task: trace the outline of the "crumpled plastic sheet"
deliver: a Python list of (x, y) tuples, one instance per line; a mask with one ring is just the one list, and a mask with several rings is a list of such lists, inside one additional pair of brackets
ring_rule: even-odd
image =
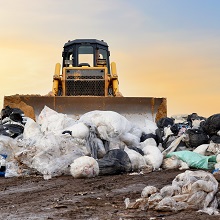
[(12, 139), (14, 138), (7, 137), (9, 136), (0, 135), (0, 154), (8, 155), (7, 156), (7, 160), (9, 160), (14, 157), (14, 154), (18, 151), (19, 151), (18, 143), (17, 142), (18, 138)]
[[(55, 130), (52, 130), (52, 127), (46, 129), (45, 125), (43, 131), (41, 125), (28, 117), (24, 130), (22, 137), (14, 139), (10, 138), (6, 136), (0, 136), (0, 153), (6, 154), (7, 156), (6, 170), (5, 177), (9, 177), (27, 175), (35, 173), (39, 173), (43, 175), (44, 179), (49, 179), (54, 176), (58, 176), (64, 174), (70, 174), (70, 164), (77, 158), (88, 154), (86, 140), (78, 138), (74, 138), (67, 134), (62, 134), (62, 127), (59, 131), (58, 128), (60, 126), (55, 126)], [(41, 116), (41, 123), (47, 124), (48, 120)], [(67, 123), (63, 126), (70, 126), (71, 123)], [(46, 108), (48, 113), (51, 111)], [(57, 115), (56, 112), (51, 115)], [(60, 124), (61, 120), (56, 122)], [(47, 114), (43, 114), (46, 118)]]
[[(144, 188), (142, 193), (142, 197), (138, 199), (134, 202), (130, 202), (129, 198), (126, 198), (125, 201), (126, 208), (139, 208), (152, 209), (160, 211), (172, 211), (176, 212), (182, 210), (188, 209), (188, 208), (192, 209), (212, 215), (219, 215), (218, 206), (216, 195), (218, 191), (218, 183), (214, 176), (210, 173), (205, 171), (190, 171), (188, 170), (176, 176), (172, 182), (172, 185), (164, 186), (160, 191), (154, 187), (152, 193), (146, 193), (146, 187)], [(150, 190), (153, 187), (147, 186)]]
[(45, 106), (41, 112), (38, 117), (37, 122), (40, 126), (41, 131), (44, 133), (52, 132), (56, 133), (56, 132), (60, 133), (60, 129), (61, 130), (74, 124), (75, 124), (75, 120), (69, 117), (65, 114), (59, 113), (53, 110), (46, 106)]
[(64, 174), (70, 174), (69, 169), (69, 165), (77, 158), (85, 155), (83, 148), (80, 148), (80, 146), (76, 139), (72, 138), (68, 135), (59, 136), (51, 133), (38, 138), (37, 137), (34, 145), (28, 145), (28, 140), (23, 140), (23, 146), (20, 151), (15, 154), (15, 158), (20, 162), (28, 166), (28, 167), (33, 168), (43, 175), (45, 179), (49, 179), (54, 176), (58, 176)]

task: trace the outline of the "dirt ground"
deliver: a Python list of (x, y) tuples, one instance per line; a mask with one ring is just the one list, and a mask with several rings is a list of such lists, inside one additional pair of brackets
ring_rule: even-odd
[(143, 175), (131, 175), (127, 174), (110, 176), (100, 176), (90, 179), (75, 179), (71, 176), (67, 176), (55, 177), (49, 180), (44, 180), (41, 176), (31, 177), (8, 178), (0, 177), (0, 219), (17, 219), (21, 220), (30, 219), (54, 219), (58, 220), (75, 219), (103, 220), (116, 219), (114, 220), (147, 219), (174, 220), (178, 219), (193, 220), (198, 219), (202, 220), (213, 219), (220, 219), (220, 216), (209, 216), (208, 214), (197, 212), (194, 210), (190, 210), (178, 212), (158, 212), (150, 210), (146, 211), (135, 209), (125, 209), (124, 199), (128, 197), (132, 201), (140, 197), (141, 192), (144, 187), (148, 185), (153, 185), (159, 188), (159, 189), (166, 185), (170, 185), (175, 176), (182, 171), (176, 170), (164, 170), (162, 171), (157, 171)]

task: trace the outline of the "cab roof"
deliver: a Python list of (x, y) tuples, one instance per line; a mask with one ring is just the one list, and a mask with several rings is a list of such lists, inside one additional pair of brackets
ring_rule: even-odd
[(71, 41), (69, 40), (66, 44), (65, 42), (64, 47), (67, 47), (74, 44), (84, 44), (88, 43), (93, 44), (99, 44), (105, 46), (109, 47), (108, 46), (108, 44), (102, 40), (92, 39), (76, 39)]

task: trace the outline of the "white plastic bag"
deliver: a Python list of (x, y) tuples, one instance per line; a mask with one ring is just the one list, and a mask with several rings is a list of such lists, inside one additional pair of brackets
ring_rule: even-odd
[(134, 150), (130, 149), (127, 147), (125, 147), (124, 151), (127, 153), (130, 160), (131, 161), (132, 169), (133, 172), (139, 171), (143, 168), (147, 166), (145, 159), (141, 154)]
[(41, 112), (38, 117), (37, 123), (41, 126), (41, 132), (45, 133), (49, 132), (60, 133), (63, 129), (72, 125), (75, 123), (75, 120), (67, 116), (66, 114), (58, 113), (55, 111), (46, 106), (45, 106), (43, 110)]
[(99, 167), (98, 163), (94, 158), (86, 156), (82, 156), (74, 160), (72, 164), (70, 165), (70, 169), (71, 175), (75, 178), (91, 178), (97, 176), (98, 176), (99, 172)]
[(78, 123), (76, 123), (68, 127), (64, 128), (65, 131), (71, 131), (71, 135), (75, 138), (87, 139), (89, 136), (89, 129), (84, 123), (80, 122)]
[(146, 146), (142, 149), (144, 153), (144, 157), (146, 161), (147, 164), (152, 166), (154, 170), (155, 169), (161, 168), (160, 167), (163, 161), (163, 156), (161, 152), (157, 146), (152, 145), (148, 145)]
[(109, 141), (113, 138), (115, 138), (124, 133), (125, 133), (129, 132), (132, 128), (133, 126), (131, 122), (129, 121), (123, 116), (113, 111), (104, 111), (94, 110), (96, 111), (91, 111), (87, 113), (86, 113), (80, 117), (79, 121), (90, 125), (90, 124), (96, 127), (101, 138), (105, 140), (109, 140)]

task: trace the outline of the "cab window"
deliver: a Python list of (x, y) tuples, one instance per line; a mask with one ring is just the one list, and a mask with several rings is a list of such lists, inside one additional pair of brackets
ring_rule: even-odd
[(102, 59), (106, 59), (107, 61), (107, 51), (102, 49), (99, 49), (99, 58)]
[(81, 63), (88, 63), (92, 68), (94, 65), (94, 58), (93, 47), (91, 46), (80, 46), (78, 49), (78, 66)]

